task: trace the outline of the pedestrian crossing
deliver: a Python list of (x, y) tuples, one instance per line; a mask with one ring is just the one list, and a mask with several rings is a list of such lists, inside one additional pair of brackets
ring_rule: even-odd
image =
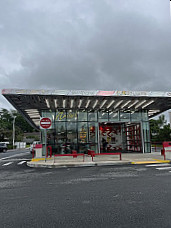
[(2, 165), (3, 166), (7, 166), (13, 163), (14, 162), (9, 162)]
[(3, 167), (5, 167), (15, 164), (19, 166), (24, 164), (28, 161), (23, 160), (25, 161), (21, 161), (17, 162), (15, 161), (7, 162), (0, 165)]
[(152, 164), (144, 165), (149, 168), (154, 168), (159, 171), (167, 171), (171, 172), (171, 164), (169, 163), (160, 163), (162, 164), (158, 163), (160, 164)]

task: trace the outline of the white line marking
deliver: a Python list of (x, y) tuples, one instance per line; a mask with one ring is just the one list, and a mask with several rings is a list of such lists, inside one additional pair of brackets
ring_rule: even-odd
[(155, 169), (159, 170), (167, 170), (171, 169), (171, 167), (162, 167), (158, 168)]
[(18, 165), (20, 165), (26, 162), (27, 161), (22, 161), (17, 164)]
[(13, 163), (14, 162), (9, 162), (2, 165), (3, 166), (7, 166)]
[(166, 163), (162, 163), (164, 164), (156, 164), (146, 165), (146, 167), (150, 167), (163, 166), (170, 166), (170, 164)]
[(20, 156), (24, 154), (28, 154), (30, 152), (25, 152), (21, 153), (18, 154), (14, 155), (13, 155), (6, 157), (0, 159), (0, 160), (4, 160), (9, 158), (14, 157)]

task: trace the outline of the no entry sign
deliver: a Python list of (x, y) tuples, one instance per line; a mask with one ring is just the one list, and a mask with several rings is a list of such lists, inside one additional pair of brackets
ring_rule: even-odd
[(44, 117), (40, 119), (40, 129), (50, 129), (52, 124), (52, 122), (50, 118), (46, 118)]

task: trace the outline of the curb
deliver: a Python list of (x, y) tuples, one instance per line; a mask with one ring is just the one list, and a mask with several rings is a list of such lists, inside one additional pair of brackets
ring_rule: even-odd
[(157, 160), (153, 161), (141, 161), (131, 162), (131, 164), (135, 165), (148, 164), (156, 164), (167, 163), (171, 163), (171, 160)]
[(37, 168), (41, 167), (46, 168), (64, 168), (79, 167), (88, 167), (103, 166), (112, 166), (125, 165), (129, 165), (132, 163), (130, 162), (125, 162), (117, 163), (119, 162), (114, 163), (108, 162), (110, 163), (95, 163), (97, 162), (92, 163), (76, 164), (41, 164), (33, 162), (27, 162), (27, 166), (32, 167), (33, 169), (33, 167)]
[(32, 167), (39, 168), (62, 168), (79, 167), (87, 167), (104, 166), (111, 166), (128, 165), (138, 165), (153, 164), (170, 163), (171, 163), (171, 160), (159, 160), (157, 159), (149, 161), (126, 161), (106, 162), (93, 162), (75, 163), (47, 163), (49, 162), (39, 163), (40, 162), (45, 160), (41, 158), (37, 158), (39, 159), (30, 160), (32, 161), (27, 162), (27, 166)]

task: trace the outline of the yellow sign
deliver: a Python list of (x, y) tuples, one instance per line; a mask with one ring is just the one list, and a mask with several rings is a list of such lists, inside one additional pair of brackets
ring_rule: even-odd
[[(66, 118), (66, 113), (64, 112), (58, 112), (55, 119), (56, 121), (59, 120), (65, 120)], [(67, 118), (69, 119), (73, 119), (77, 117), (77, 113), (73, 112), (68, 112)]]

